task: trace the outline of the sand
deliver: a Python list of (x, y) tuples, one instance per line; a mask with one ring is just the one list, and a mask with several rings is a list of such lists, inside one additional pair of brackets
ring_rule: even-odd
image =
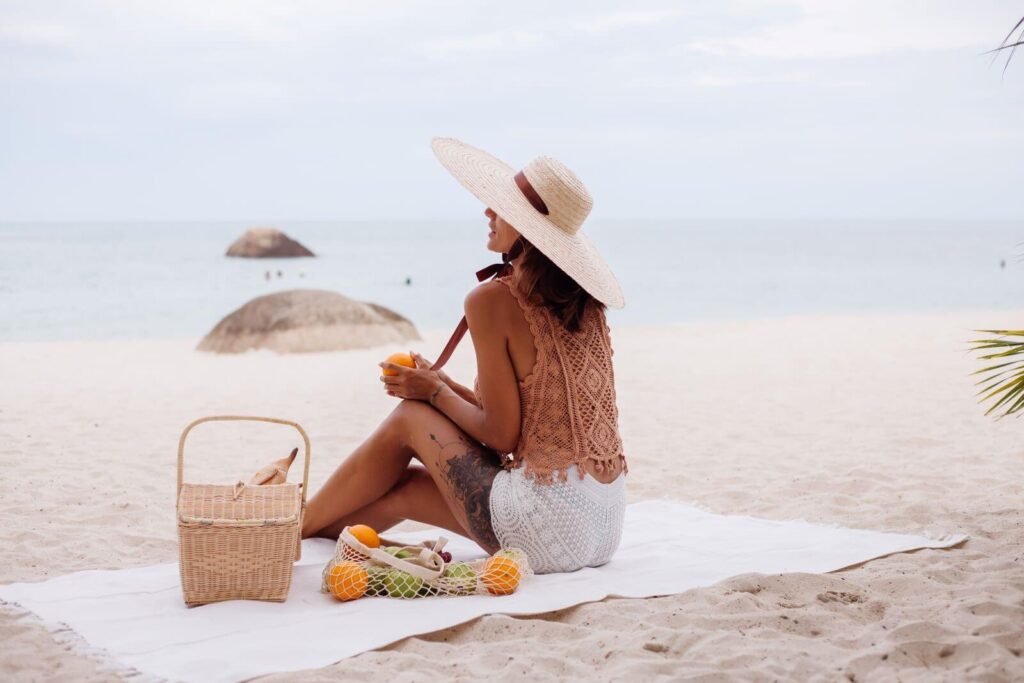
[[(572, 678), (635, 680), (702, 678), (857, 680), (1024, 679), (1024, 444), (1021, 421), (984, 418), (969, 373), (980, 365), (965, 349), (973, 327), (1020, 326), (1024, 311), (808, 317), (642, 328), (611, 325), (622, 432), (629, 465), (629, 502), (660, 497), (695, 503), (716, 511), (910, 533), (963, 532), (972, 539), (956, 550), (903, 553), (834, 574), (745, 575), (676, 596), (642, 600), (610, 599), (535, 617), (487, 616), (457, 627), (404, 640), (321, 669), (271, 676), (264, 680), (432, 680), (457, 676), (502, 680)], [(181, 428), (194, 417), (221, 412), (266, 414), (296, 419), (308, 429), (314, 445), (311, 485), (313, 490), (396, 403), (381, 391), (375, 364), (389, 349), (295, 356), (259, 352), (225, 358), (192, 351), (196, 340), (0, 344), (0, 529), (0, 582), (38, 580), (80, 569), (128, 567), (175, 561), (174, 491), (176, 442)], [(206, 425), (190, 441), (186, 470), (190, 478), (232, 480), (285, 453), (293, 441), (277, 427)], [(28, 617), (0, 613), (0, 679), (112, 680), (91, 661), (59, 645)], [(471, 345), (466, 341), (446, 369), (469, 386), (474, 376)], [(432, 359), (450, 331), (438, 330), (413, 347)]]

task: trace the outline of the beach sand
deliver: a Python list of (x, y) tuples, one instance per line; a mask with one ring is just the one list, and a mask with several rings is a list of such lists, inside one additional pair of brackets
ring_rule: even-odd
[[(658, 599), (610, 599), (533, 617), (486, 616), (464, 625), (404, 640), (318, 670), (276, 675), (260, 680), (433, 680), (458, 676), (499, 680), (574, 678), (634, 680), (722, 676), (758, 680), (1024, 680), (1024, 423), (1012, 418), (994, 422), (975, 401), (972, 372), (982, 366), (966, 349), (974, 327), (1020, 326), (1024, 311), (806, 317), (640, 328), (611, 327), (621, 426), (630, 471), (627, 481), (630, 502), (665, 497), (722, 512), (908, 533), (966, 532), (972, 539), (957, 549), (899, 554), (834, 574), (741, 575), (710, 587)], [(176, 445), (180, 431), (192, 418), (214, 413), (262, 414), (295, 419), (309, 431), (313, 442), (312, 490), (396, 404), (381, 391), (376, 364), (391, 348), (330, 354), (213, 356), (192, 351), (196, 340), (0, 344), (0, 527), (0, 582), (33, 581), (87, 568), (121, 568), (177, 561), (174, 507)], [(186, 479), (229, 482), (286, 453), (295, 440), (281, 426), (214, 424), (197, 429), (186, 456)], [(113, 680), (93, 662), (59, 644), (29, 618), (0, 613), (0, 677), (4, 680)], [(446, 368), (458, 381), (472, 386), (474, 365), (468, 338)], [(412, 346), (432, 359), (450, 331), (439, 329)]]

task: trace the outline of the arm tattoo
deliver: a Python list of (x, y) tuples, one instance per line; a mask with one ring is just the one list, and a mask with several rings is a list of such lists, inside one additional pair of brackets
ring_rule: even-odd
[[(441, 470), (449, 489), (463, 504), (467, 520), (467, 528), (473, 535), (475, 541), (490, 553), (499, 548), (500, 544), (493, 530), (489, 498), (494, 477), (501, 468), (481, 445), (470, 442), (461, 436), (457, 441), (442, 444), (432, 432), (430, 437), (442, 451), (438, 461)], [(449, 449), (450, 455), (445, 454), (445, 449)]]
[(438, 395), (447, 384), (442, 381), (437, 388), (431, 395), (429, 398), (430, 405), (435, 406), (435, 401)]

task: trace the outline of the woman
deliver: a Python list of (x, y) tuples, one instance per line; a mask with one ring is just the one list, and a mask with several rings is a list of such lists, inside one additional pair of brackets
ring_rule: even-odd
[[(580, 229), (593, 203), (581, 181), (563, 163), (539, 156), (519, 173), (488, 154), (451, 138), (435, 138), (433, 148), (441, 163), (485, 205), (490, 228), (487, 249), (504, 254), (505, 263), (500, 276), (473, 289), (465, 299), (465, 316), (476, 353), (478, 377), (473, 390), (458, 383), (415, 353), (416, 369), (381, 363), (398, 374), (381, 376), (385, 392), (403, 400), (335, 472), (307, 505), (302, 535), (337, 538), (344, 526), (361, 523), (382, 531), (408, 518), (469, 536), (490, 554), (505, 546), (522, 548), (536, 573), (574, 570), (607, 563), (620, 542), (625, 504), (625, 460), (619, 433), (610, 340), (604, 307), (621, 308), (625, 303), (614, 275)], [(441, 358), (442, 364), (458, 339), (457, 334)]]

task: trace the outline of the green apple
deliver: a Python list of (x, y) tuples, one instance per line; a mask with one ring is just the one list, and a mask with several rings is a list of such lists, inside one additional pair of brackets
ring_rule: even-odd
[(417, 593), (423, 585), (423, 580), (408, 573), (398, 570), (390, 570), (384, 578), (383, 583), (388, 595), (391, 597), (412, 598), (417, 597)]
[(449, 579), (448, 586), (458, 594), (470, 594), (475, 592), (477, 579), (477, 574), (469, 565), (463, 562), (457, 562), (448, 565), (445, 569), (443, 576)]
[(368, 577), (367, 595), (376, 596), (384, 595), (387, 591), (384, 583), (386, 575), (392, 570), (382, 567), (370, 567), (367, 569)]
[(500, 556), (507, 557), (515, 561), (521, 565), (528, 563), (528, 559), (524, 551), (517, 548), (510, 548), (506, 549), (502, 549), (493, 554), (496, 556)]

